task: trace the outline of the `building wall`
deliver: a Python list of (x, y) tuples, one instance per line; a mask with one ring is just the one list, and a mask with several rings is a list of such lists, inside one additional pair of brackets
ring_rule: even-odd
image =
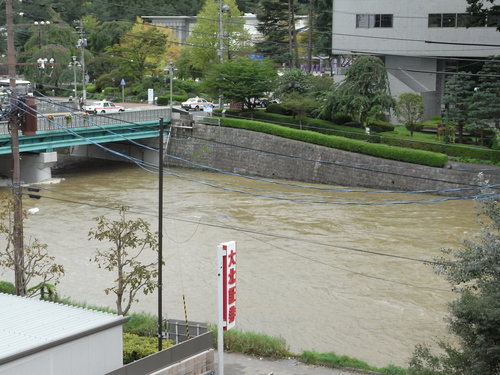
[[(389, 55), (393, 54), (415, 56), (446, 56), (479, 57), (500, 54), (500, 47), (471, 46), (444, 44), (429, 44), (424, 41), (440, 41), (462, 43), (498, 44), (499, 34), (494, 27), (481, 27), (465, 28), (461, 27), (439, 28), (428, 28), (428, 13), (466, 13), (466, 0), (376, 0), (333, 0), (333, 48), (336, 53), (348, 53), (365, 52)], [(393, 14), (393, 28), (356, 28), (356, 14)]]
[(31, 375), (35, 374), (52, 375), (101, 375), (111, 371), (122, 366), (123, 361), (122, 346), (122, 325), (115, 327), (56, 346), (47, 349), (18, 359), (4, 364), (0, 366), (0, 375)]

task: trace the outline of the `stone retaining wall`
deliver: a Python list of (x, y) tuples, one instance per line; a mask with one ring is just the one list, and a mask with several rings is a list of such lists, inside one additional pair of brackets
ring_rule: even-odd
[[(477, 176), (481, 169), (491, 185), (500, 182), (500, 168), (489, 166), (475, 166), (459, 163), (449, 163), (446, 168), (434, 168), (373, 157), (325, 147), (246, 130), (205, 125), (197, 123), (191, 131), (174, 134), (169, 144), (168, 153), (193, 163), (167, 158), (167, 165), (181, 167), (200, 168), (204, 165), (213, 168), (248, 175), (324, 184), (405, 191), (416, 190), (433, 190), (460, 189), (477, 187)], [(448, 195), (476, 195), (478, 190), (444, 193)]]

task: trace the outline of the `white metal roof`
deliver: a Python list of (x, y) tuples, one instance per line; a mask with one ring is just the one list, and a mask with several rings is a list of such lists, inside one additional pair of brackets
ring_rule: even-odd
[(0, 293), (0, 364), (8, 361), (25, 353), (35, 352), (44, 348), (52, 346), (94, 333), (124, 323), (127, 319), (122, 316), (71, 306), (50, 302), (4, 294)]

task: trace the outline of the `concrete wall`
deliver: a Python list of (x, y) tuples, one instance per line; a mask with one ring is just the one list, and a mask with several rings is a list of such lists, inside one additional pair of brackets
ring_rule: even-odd
[(198, 354), (187, 359), (172, 365), (166, 368), (153, 373), (150, 375), (196, 375), (205, 374), (215, 370), (214, 355), (214, 350), (211, 349), (205, 352)]
[[(171, 138), (168, 153), (193, 162), (228, 171), (244, 174), (325, 184), (407, 191), (412, 190), (427, 190), (465, 188), (474, 186), (478, 170), (461, 170), (462, 166), (456, 163), (444, 168), (433, 168), (372, 157), (259, 133), (244, 130), (196, 124), (191, 135), (187, 138)], [(484, 172), (492, 184), (500, 182), (500, 168), (495, 168), (494, 172)], [(190, 163), (171, 159), (167, 159), (168, 166), (197, 167)]]

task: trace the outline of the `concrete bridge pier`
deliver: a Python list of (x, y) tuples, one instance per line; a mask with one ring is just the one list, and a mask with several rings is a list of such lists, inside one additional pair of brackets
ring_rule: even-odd
[[(57, 161), (57, 152), (44, 152), (40, 153), (21, 153), (21, 179), (22, 183), (37, 183), (52, 178), (51, 167), (54, 166)], [(12, 156), (8, 154), (2, 156), (0, 159), (0, 174), (6, 177), (10, 177), (12, 169)]]

